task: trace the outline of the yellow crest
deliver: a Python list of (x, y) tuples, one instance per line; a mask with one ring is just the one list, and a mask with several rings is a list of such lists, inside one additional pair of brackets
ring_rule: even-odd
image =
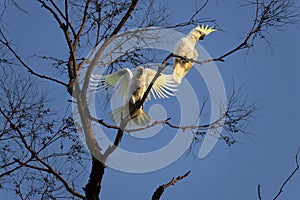
[(213, 28), (208, 28), (208, 24), (207, 26), (205, 26), (202, 24), (201, 28), (199, 24), (196, 28), (196, 30), (197, 30), (205, 34), (206, 35), (211, 34), (209, 33), (213, 32), (217, 30)]

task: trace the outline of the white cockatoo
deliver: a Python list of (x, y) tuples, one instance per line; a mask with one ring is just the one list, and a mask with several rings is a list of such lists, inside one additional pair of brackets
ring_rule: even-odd
[[(142, 66), (138, 66), (135, 70), (133, 74), (130, 69), (126, 68), (120, 70), (112, 74), (101, 76), (103, 75), (92, 75), (92, 82), (101, 82), (96, 87), (109, 88), (116, 88), (118, 91), (118, 95), (123, 101), (125, 105), (114, 110), (111, 113), (115, 119), (119, 123), (121, 119), (131, 114), (131, 117), (136, 125), (140, 126), (144, 126), (150, 123), (151, 119), (141, 106), (133, 115), (131, 112), (134, 108), (138, 102), (142, 100), (143, 96), (151, 82), (157, 72), (149, 68), (145, 68)], [(159, 98), (167, 98), (170, 96), (175, 96), (174, 92), (177, 91), (176, 86), (179, 85), (174, 82), (172, 75), (161, 74), (154, 83), (150, 91), (154, 99)], [(149, 94), (146, 100), (150, 100), (150, 94)]]
[[(198, 52), (195, 48), (196, 43), (200, 40), (203, 40), (207, 35), (216, 30), (212, 28), (208, 28), (208, 26), (204, 26), (203, 23), (201, 27), (199, 25), (195, 28), (189, 32), (190, 33), (186, 36), (181, 38), (176, 44), (174, 50), (173, 54), (177, 55), (188, 58), (188, 59), (197, 60), (198, 56)], [(173, 77), (175, 81), (179, 84), (181, 83), (182, 79), (188, 72), (194, 63), (181, 58), (176, 58), (175, 56), (173, 66), (174, 66)]]

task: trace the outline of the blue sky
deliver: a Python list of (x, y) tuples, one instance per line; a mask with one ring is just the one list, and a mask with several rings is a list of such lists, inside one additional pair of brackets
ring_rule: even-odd
[[(108, 168), (104, 177), (101, 195), (102, 199), (149, 199), (154, 191), (160, 184), (168, 182), (171, 178), (192, 170), (191, 174), (186, 179), (167, 189), (163, 195), (162, 199), (207, 199), (211, 200), (224, 199), (257, 199), (257, 185), (262, 184), (262, 199), (269, 199), (275, 196), (283, 182), (295, 166), (294, 156), (300, 144), (300, 134), (298, 130), (300, 118), (300, 93), (299, 89), (300, 81), (300, 71), (298, 61), (300, 42), (298, 38), (300, 31), (299, 26), (287, 26), (285, 30), (279, 31), (270, 28), (268, 38), (274, 45), (271, 50), (263, 40), (257, 40), (254, 48), (248, 52), (244, 51), (238, 52), (227, 58), (226, 62), (217, 64), (229, 95), (232, 88), (232, 79), (237, 86), (243, 85), (243, 92), (251, 103), (259, 98), (264, 107), (256, 113), (256, 117), (252, 118), (248, 130), (254, 134), (250, 139), (243, 135), (236, 136), (239, 142), (229, 149), (221, 140), (208, 156), (201, 160), (191, 155), (185, 155), (168, 167), (157, 171), (144, 174), (133, 174), (121, 172)], [(10, 29), (11, 38), (17, 44), (16, 49), (25, 57), (34, 54), (65, 57), (66, 45), (63, 40), (63, 36), (49, 14), (36, 3), (26, 5), (32, 12), (30, 16), (16, 12), (8, 11), (6, 20)], [(217, 56), (237, 45), (250, 27), (254, 14), (254, 7), (237, 8), (235, 1), (211, 1), (203, 12), (203, 18), (213, 18), (225, 32), (218, 31), (212, 34), (205, 40), (201, 44), (212, 57)], [(169, 4), (173, 22), (185, 21), (196, 10), (195, 6), (201, 7), (201, 1), (190, 1), (191, 3), (176, 0)], [(287, 185), (280, 199), (299, 199), (300, 174), (299, 172)], [(35, 70), (42, 73), (49, 73), (47, 66), (39, 66), (40, 63), (32, 61), (35, 66)], [(186, 77), (194, 84), (202, 84), (190, 74)], [(68, 96), (63, 88), (59, 88), (58, 95)], [(180, 30), (185, 34), (189, 32), (191, 26)], [(166, 132), (171, 134), (173, 130), (166, 127)]]

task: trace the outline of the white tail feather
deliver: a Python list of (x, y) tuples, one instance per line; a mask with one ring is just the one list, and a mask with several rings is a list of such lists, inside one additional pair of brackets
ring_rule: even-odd
[[(127, 127), (132, 128), (136, 127), (141, 126), (143, 127), (147, 125), (151, 122), (151, 118), (150, 117), (145, 111), (140, 108), (141, 109), (138, 109), (132, 117), (132, 119), (128, 125)], [(111, 112), (108, 114), (110, 115), (112, 119), (118, 126), (121, 124), (121, 120), (128, 116), (130, 114), (129, 109), (129, 104), (126, 104), (126, 105), (119, 107), (115, 109)]]
[(173, 78), (176, 83), (181, 84), (182, 80), (182, 76), (177, 73), (175, 69), (173, 73)]

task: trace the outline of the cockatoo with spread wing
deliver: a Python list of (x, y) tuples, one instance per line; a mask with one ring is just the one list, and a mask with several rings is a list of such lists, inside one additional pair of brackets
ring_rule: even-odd
[[(94, 75), (92, 78), (92, 87), (94, 82), (100, 82), (100, 86), (98, 83), (97, 87), (108, 88), (113, 88), (118, 89), (118, 95), (123, 101), (125, 105), (114, 110), (110, 113), (114, 116), (114, 118), (120, 122), (121, 118), (125, 118), (127, 116), (131, 114), (131, 117), (136, 125), (140, 126), (144, 126), (150, 123), (151, 119), (141, 106), (133, 115), (131, 112), (135, 107), (138, 102), (141, 101), (147, 89), (157, 72), (149, 68), (145, 68), (139, 65), (133, 73), (127, 68), (122, 69), (112, 74), (101, 76), (103, 75)], [(174, 92), (177, 91), (176, 86), (179, 85), (174, 82), (172, 75), (161, 74), (154, 83), (150, 91), (154, 99), (159, 98), (167, 98), (170, 96), (175, 96)], [(150, 100), (150, 95), (149, 93), (146, 100)]]
[[(203, 25), (200, 28), (199, 24), (198, 26), (191, 31), (190, 31), (188, 35), (182, 38), (176, 43), (175, 48), (173, 53), (180, 56), (188, 58), (188, 59), (197, 60), (198, 56), (198, 52), (195, 48), (196, 43), (200, 40), (202, 40), (209, 34), (214, 31), (216, 30)], [(173, 65), (174, 65), (173, 77), (175, 81), (179, 84), (181, 83), (182, 79), (188, 72), (190, 70), (194, 63), (181, 58), (176, 58), (175, 56)]]

